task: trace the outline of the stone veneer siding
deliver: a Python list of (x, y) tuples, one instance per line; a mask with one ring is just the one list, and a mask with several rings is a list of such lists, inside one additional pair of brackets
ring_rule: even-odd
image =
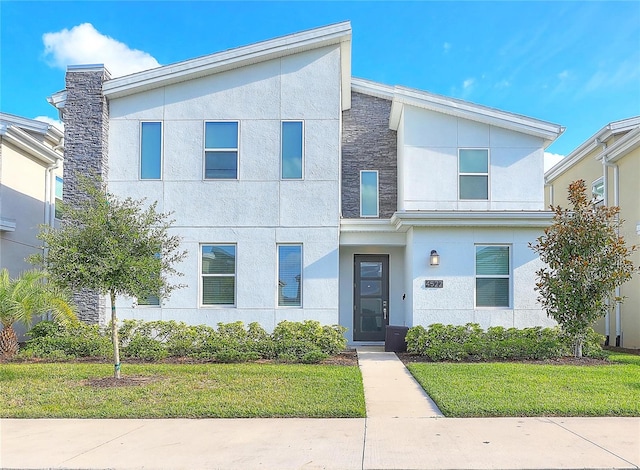
[[(66, 86), (67, 96), (64, 110), (65, 138), (63, 175), (64, 179), (63, 199), (66, 204), (73, 204), (85, 197), (78, 187), (78, 175), (97, 176), (106, 181), (108, 173), (108, 126), (109, 120), (108, 103), (102, 92), (102, 83), (110, 78), (108, 71), (103, 68), (92, 67), (85, 69), (71, 69), (66, 72)], [(73, 294), (78, 311), (79, 319), (89, 323), (106, 323), (106, 299), (95, 291), (83, 289)]]
[(389, 128), (389, 119), (392, 101), (352, 91), (352, 107), (342, 113), (342, 217), (347, 218), (360, 218), (360, 170), (377, 170), (379, 181), (379, 218), (390, 218), (397, 209), (397, 133)]

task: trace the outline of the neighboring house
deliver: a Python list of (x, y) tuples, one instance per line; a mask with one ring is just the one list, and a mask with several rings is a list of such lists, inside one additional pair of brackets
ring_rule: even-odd
[[(30, 255), (38, 252), (42, 244), (36, 237), (40, 230), (40, 224), (54, 225), (56, 213), (55, 201), (62, 198), (62, 154), (63, 132), (46, 123), (0, 112), (0, 269), (7, 268), (11, 277), (16, 277), (24, 271), (34, 267), (25, 259)], [(24, 332), (18, 324), (16, 330), (21, 338)]]
[[(568, 207), (568, 188), (570, 183), (579, 179), (584, 179), (595, 200), (607, 206), (620, 206), (620, 218), (625, 221), (620, 234), (624, 237), (628, 245), (638, 244), (640, 239), (640, 116), (609, 123), (582, 144), (545, 174), (545, 205), (557, 205)], [(613, 306), (610, 314), (598, 324), (599, 331), (606, 335), (607, 344), (636, 349), (640, 349), (640, 278), (637, 273), (632, 279), (620, 288), (619, 294), (625, 298), (624, 303)], [(640, 266), (640, 252), (636, 252), (632, 259), (635, 266)]]
[[(522, 327), (553, 324), (536, 301), (534, 273), (541, 263), (528, 246), (551, 221), (551, 213), (544, 210), (543, 151), (564, 129), (558, 125), (416, 90), (379, 84), (351, 77), (351, 27), (348, 21), (114, 79), (100, 66), (69, 66), (66, 89), (51, 96), (65, 123), (65, 198), (74, 199), (76, 191), (75, 171), (99, 173), (107, 179), (110, 193), (158, 201), (160, 210), (173, 212), (175, 223), (171, 231), (182, 236), (188, 257), (178, 266), (186, 286), (160, 305), (139, 305), (134, 299), (118, 298), (120, 318), (160, 319), (209, 324), (232, 321), (259, 322), (270, 330), (281, 320), (314, 320), (345, 325), (349, 342), (385, 340), (385, 325), (477, 322), (484, 326)], [(91, 320), (104, 319), (104, 300), (90, 295), (83, 300), (84, 317)]]
[(25, 260), (28, 256), (39, 251), (42, 244), (36, 237), (42, 224), (54, 225), (56, 213), (55, 200), (62, 198), (62, 153), (63, 132), (54, 127), (43, 122), (0, 112), (0, 268), (7, 268), (12, 276), (17, 276), (24, 270), (34, 268)]

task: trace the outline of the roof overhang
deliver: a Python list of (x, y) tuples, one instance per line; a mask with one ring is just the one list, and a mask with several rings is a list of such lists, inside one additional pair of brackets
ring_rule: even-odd
[[(603, 150), (596, 155), (596, 159), (601, 159), (603, 154), (609, 154), (620, 144), (616, 141), (609, 150), (604, 143), (613, 136), (622, 133), (628, 133), (633, 135), (634, 130), (640, 129), (640, 116), (630, 118), (609, 123), (598, 131), (545, 173), (545, 184), (549, 183), (565, 172), (591, 153), (599, 148)], [(620, 140), (625, 141), (630, 135), (626, 135)], [(621, 158), (619, 154), (617, 158)]]
[(0, 216), (0, 231), (11, 232), (15, 231), (16, 227), (16, 223), (15, 219), (11, 219), (3, 217)]
[(388, 100), (393, 100), (394, 96), (394, 87), (371, 81), (360, 78), (353, 77), (351, 81), (351, 90), (355, 92)]
[(333, 45), (339, 45), (341, 53), (341, 77), (342, 109), (350, 109), (351, 73), (351, 26), (349, 21), (309, 30), (201, 57), (105, 81), (103, 85), (103, 92), (106, 97), (112, 99), (214, 74), (265, 61), (279, 58), (298, 53)]
[(5, 128), (3, 132), (0, 131), (2, 137), (17, 147), (23, 150), (36, 159), (47, 165), (51, 165), (59, 162), (63, 160), (63, 154), (43, 144), (21, 129), (12, 125)]
[(511, 130), (543, 139), (545, 148), (549, 145), (563, 133), (565, 128), (559, 125), (479, 105), (465, 101), (408, 88), (395, 86), (389, 127), (397, 131), (404, 106), (407, 105), (442, 113), (486, 124)]
[(550, 211), (412, 211), (408, 212), (396, 212), (389, 222), (399, 231), (405, 231), (412, 227), (518, 227), (545, 228), (551, 224), (554, 213)]

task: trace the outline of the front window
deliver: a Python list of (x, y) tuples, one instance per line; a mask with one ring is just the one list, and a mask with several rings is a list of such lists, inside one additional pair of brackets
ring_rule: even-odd
[(278, 306), (285, 306), (302, 307), (302, 245), (278, 245)]
[(141, 122), (141, 139), (140, 146), (141, 150), (140, 171), (140, 179), (161, 179), (162, 143), (162, 122)]
[(201, 297), (202, 305), (235, 306), (236, 264), (236, 245), (201, 245)]
[(488, 149), (459, 149), (459, 199), (464, 200), (488, 200), (489, 190), (489, 153)]
[(281, 131), (281, 175), (282, 179), (302, 179), (303, 175), (303, 125), (302, 121), (283, 121)]
[(379, 204), (378, 171), (360, 171), (360, 211), (361, 217), (378, 217)]
[(592, 184), (592, 192), (593, 200), (594, 204), (604, 204), (604, 181), (603, 177), (598, 178), (600, 179), (595, 180)]
[(510, 308), (510, 247), (507, 245), (476, 245), (476, 294), (475, 299), (476, 307), (497, 307)]
[(205, 122), (205, 166), (204, 175), (205, 179), (237, 179), (238, 171), (238, 122)]
[(56, 176), (55, 181), (55, 211), (54, 209), (56, 219), (61, 219), (62, 216), (61, 205), (63, 198), (63, 178)]

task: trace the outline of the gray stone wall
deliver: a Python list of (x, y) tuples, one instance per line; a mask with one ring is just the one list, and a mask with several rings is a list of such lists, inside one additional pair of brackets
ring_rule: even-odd
[(397, 133), (389, 128), (391, 101), (355, 92), (352, 92), (352, 106), (342, 114), (342, 217), (347, 218), (360, 218), (360, 170), (377, 170), (379, 179), (379, 218), (390, 218), (397, 209)]
[[(95, 68), (73, 69), (67, 71), (66, 78), (67, 97), (64, 112), (65, 135), (64, 162), (64, 185), (63, 196), (65, 203), (73, 204), (85, 197), (78, 185), (79, 175), (97, 176), (106, 181), (108, 173), (108, 103), (102, 92), (102, 83), (109, 78), (109, 73), (103, 68)], [(74, 300), (78, 308), (78, 315), (80, 319), (89, 323), (104, 323), (106, 316), (106, 300), (95, 291), (84, 289), (74, 294)]]

